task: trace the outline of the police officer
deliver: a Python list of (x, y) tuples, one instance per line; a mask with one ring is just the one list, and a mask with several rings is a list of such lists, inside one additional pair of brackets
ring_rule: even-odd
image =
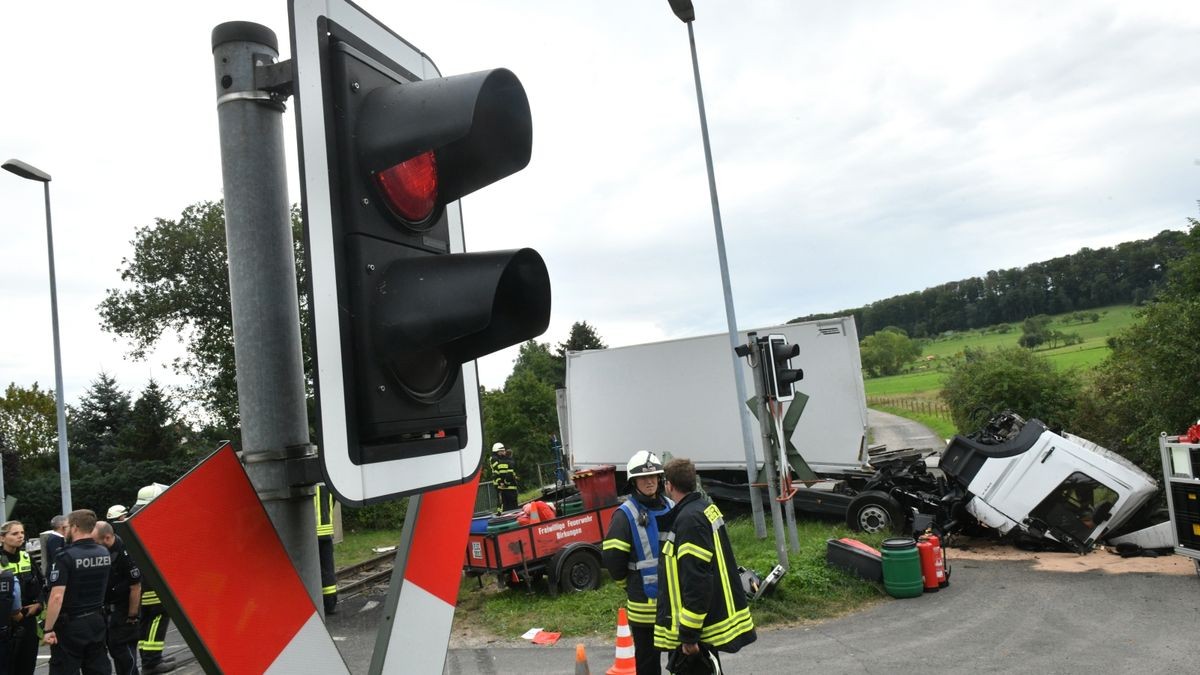
[(503, 443), (497, 442), (492, 447), (492, 457), (490, 462), (493, 484), (497, 489), (501, 502), (501, 511), (509, 511), (517, 508), (518, 494), (517, 475), (512, 460), (512, 451), (507, 449)]
[(6, 569), (0, 569), (0, 672), (9, 673), (8, 666), (13, 622), (20, 614), (21, 607), (19, 582), (11, 570)]
[(110, 552), (92, 538), (97, 520), (94, 511), (83, 509), (68, 513), (67, 544), (58, 554), (52, 565), (49, 577), (50, 590), (45, 622), (44, 640), (51, 648), (49, 671), (51, 675), (64, 675), (82, 672), (88, 675), (110, 675), (111, 669), (105, 647), (106, 628), (103, 611), (112, 559)]
[(14, 624), (10, 640), (9, 671), (13, 675), (32, 675), (37, 664), (38, 645), (38, 615), (44, 608), (42, 595), (44, 586), (44, 579), (40, 566), (33, 565), (29, 555), (24, 549), (25, 531), (21, 522), (13, 520), (0, 525), (0, 567), (12, 572), (21, 585), (21, 609), (18, 616), (13, 617)]
[(663, 494), (661, 479), (663, 468), (657, 456), (647, 450), (634, 454), (627, 464), (629, 496), (613, 514), (607, 536), (602, 545), (602, 560), (615, 582), (626, 589), (628, 621), (634, 642), (637, 671), (638, 675), (658, 675), (661, 671), (661, 657), (654, 645), (654, 627), (659, 584), (658, 561), (662, 541), (670, 527), (670, 511), (675, 504)]
[(333, 494), (324, 483), (318, 483), (314, 496), (314, 508), (316, 516), (316, 527), (324, 609), (326, 615), (335, 614), (338, 600), (334, 554)]
[[(116, 535), (109, 523), (101, 521), (96, 524), (94, 539), (107, 548), (113, 557), (105, 599), (105, 609), (107, 629), (106, 644), (114, 665), (116, 675), (138, 675), (136, 664), (141, 590), (141, 572), (126, 549), (120, 537)], [(109, 514), (125, 515), (124, 507), (109, 509)]]
[(688, 672), (697, 665), (703, 666), (700, 672), (721, 672), (717, 651), (733, 653), (756, 640), (756, 633), (734, 555), (720, 510), (696, 491), (696, 469), (690, 460), (675, 457), (663, 467), (666, 495), (676, 501), (671, 528), (663, 545), (659, 563), (659, 575), (663, 582), (658, 603), (654, 642), (659, 649), (672, 652), (668, 659), (668, 669), (675, 673)]

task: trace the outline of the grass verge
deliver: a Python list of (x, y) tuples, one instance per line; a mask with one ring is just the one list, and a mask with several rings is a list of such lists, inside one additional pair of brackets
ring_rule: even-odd
[[(573, 638), (588, 637), (610, 638), (614, 630), (616, 611), (624, 602), (624, 593), (606, 576), (597, 591), (551, 597), (544, 583), (535, 584), (532, 594), (520, 589), (498, 590), (494, 577), (482, 577), (482, 589), (477, 579), (465, 579), (460, 587), (455, 617), (455, 629), (493, 635), (501, 639), (515, 639), (531, 627), (541, 627)], [(778, 625), (839, 616), (872, 604), (884, 596), (881, 587), (825, 566), (826, 539), (853, 536), (877, 547), (883, 538), (853, 534), (843, 525), (822, 521), (800, 520), (798, 524), (800, 553), (789, 552), (790, 569), (773, 595), (753, 603), (752, 611), (758, 626)], [(777, 562), (776, 550), (770, 521), (767, 539), (757, 540), (750, 517), (740, 515), (729, 522), (728, 529), (739, 563), (765, 577)]]
[(398, 545), (400, 538), (400, 528), (392, 530), (377, 530), (349, 531), (344, 533), (343, 541), (335, 545), (334, 555), (336, 568), (342, 568), (371, 558), (378, 554), (372, 552), (372, 548)]

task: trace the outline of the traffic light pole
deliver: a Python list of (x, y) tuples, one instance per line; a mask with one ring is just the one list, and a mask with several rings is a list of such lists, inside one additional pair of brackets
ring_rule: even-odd
[[(766, 361), (770, 356), (769, 349), (758, 341), (756, 333), (750, 332), (748, 336), (749, 353), (757, 358), (757, 365), (751, 364), (755, 371), (753, 378), (755, 385), (755, 399), (758, 409), (765, 464), (764, 472), (767, 477), (766, 481), (772, 517), (778, 561), (785, 570), (790, 569), (784, 527), (784, 523), (775, 483), (777, 474), (771, 440), (771, 433), (768, 425), (771, 418), (767, 403), (767, 396), (762, 375)], [(750, 463), (752, 471), (757, 463)], [(757, 475), (751, 481), (757, 483)], [(760, 511), (762, 502), (758, 502)]]
[(279, 42), (270, 28), (247, 22), (228, 22), (215, 26), (212, 37), (221, 150), (230, 287), (243, 457), (246, 470), (315, 606), (322, 608), (311, 473), (304, 474), (316, 452), (309, 442), (292, 230), (287, 194), (281, 98), (262, 85), (264, 68), (276, 63)]

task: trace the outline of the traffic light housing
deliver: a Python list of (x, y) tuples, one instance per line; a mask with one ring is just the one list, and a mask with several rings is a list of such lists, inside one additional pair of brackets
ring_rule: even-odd
[(799, 344), (788, 344), (786, 336), (775, 334), (766, 337), (764, 341), (763, 358), (764, 367), (765, 389), (769, 397), (781, 401), (791, 401), (795, 395), (794, 384), (803, 378), (803, 370), (792, 368), (791, 359), (799, 355)]
[[(293, 34), (304, 175), (306, 251), (309, 255), (321, 448), (327, 482), (343, 502), (366, 503), (464, 481), (477, 471), (483, 455), (475, 359), (542, 334), (549, 322), (550, 284), (544, 261), (533, 248), (466, 254), (458, 199), (524, 168), (530, 159), (532, 128), (527, 97), (517, 77), (505, 68), (441, 78), (428, 58), (350, 3), (330, 3), (330, 15), (295, 17), (312, 3), (293, 6)], [(321, 100), (305, 99), (305, 84), (319, 65)], [(313, 33), (301, 33), (296, 24), (315, 24)]]

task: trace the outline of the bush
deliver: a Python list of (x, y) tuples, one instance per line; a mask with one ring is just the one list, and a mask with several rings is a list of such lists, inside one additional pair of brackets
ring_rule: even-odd
[(962, 361), (951, 370), (942, 393), (943, 398), (949, 406), (955, 426), (962, 431), (975, 430), (993, 413), (1008, 409), (1028, 418), (1037, 418), (1051, 426), (1065, 426), (1072, 420), (1081, 386), (1080, 377), (1073, 371), (1058, 371), (1048, 362), (1025, 349), (1008, 347), (991, 352), (967, 350)]

